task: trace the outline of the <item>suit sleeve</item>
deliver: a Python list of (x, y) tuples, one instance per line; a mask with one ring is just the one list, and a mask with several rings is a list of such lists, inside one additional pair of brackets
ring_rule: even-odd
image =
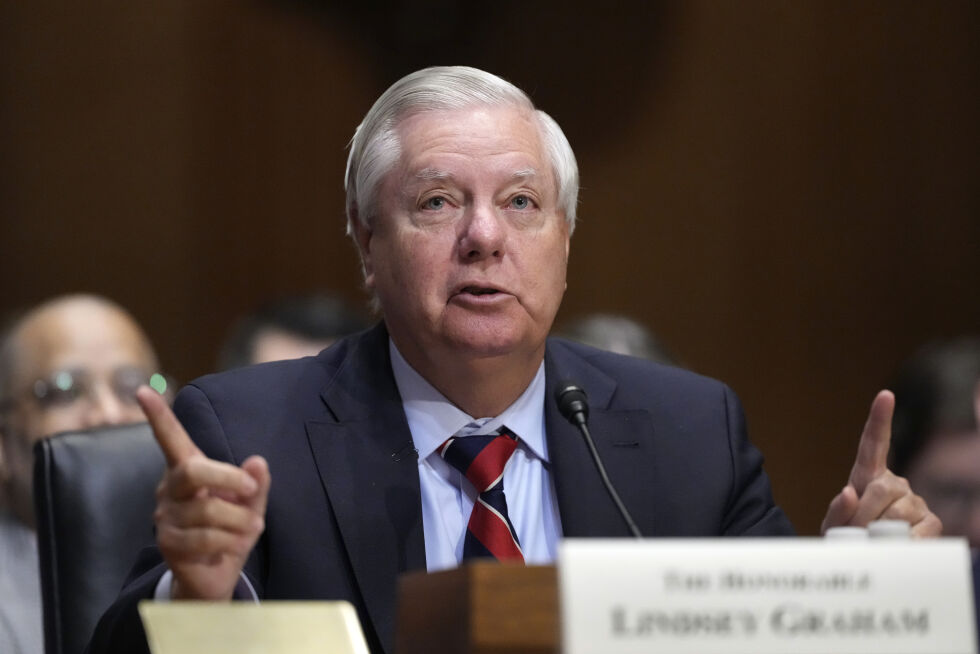
[(724, 396), (732, 470), (732, 483), (723, 526), (723, 533), (727, 536), (792, 536), (795, 532), (788, 518), (773, 500), (769, 479), (763, 469), (763, 456), (748, 440), (744, 415), (740, 402), (733, 392), (726, 386), (724, 390)]
[[(138, 612), (138, 603), (152, 598), (157, 585), (167, 568), (158, 549), (152, 546), (141, 551), (133, 568), (125, 581), (120, 595), (101, 618), (86, 651), (92, 654), (136, 654), (149, 653), (144, 630)], [(204, 392), (194, 385), (189, 385), (179, 392), (172, 409), (197, 446), (210, 458), (239, 465), (211, 403)], [(261, 568), (258, 545), (249, 558), (244, 571), (258, 596), (262, 598), (262, 586), (255, 571)], [(240, 591), (244, 586), (240, 583), (235, 595), (237, 599), (252, 599), (250, 593)]]

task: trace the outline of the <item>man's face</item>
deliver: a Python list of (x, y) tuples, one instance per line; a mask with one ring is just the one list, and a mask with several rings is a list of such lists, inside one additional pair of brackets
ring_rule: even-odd
[(17, 351), (8, 407), (1, 426), (4, 452), (3, 473), (8, 499), (16, 513), (26, 522), (33, 523), (30, 500), (34, 442), (57, 432), (141, 421), (145, 419), (132, 392), (154, 372), (155, 363), (142, 334), (126, 315), (111, 307), (88, 301), (70, 300), (63, 304), (47, 308), (27, 319), (15, 335)]
[(908, 479), (913, 488), (925, 499), (929, 506), (942, 521), (944, 534), (952, 536), (965, 536), (974, 548), (980, 547), (980, 435), (976, 431), (932, 435), (908, 471)]
[(480, 107), (461, 110), (426, 112), (405, 119), (398, 127), (402, 150), (400, 159), (381, 185), (377, 211), (369, 228), (356, 229), (365, 267), (367, 285), (377, 293), (390, 334), (401, 352), (414, 366), (437, 364), (443, 356), (479, 358), (516, 355), (539, 359), (564, 291), (569, 242), (567, 224), (557, 205), (556, 182), (532, 115), (510, 107)]

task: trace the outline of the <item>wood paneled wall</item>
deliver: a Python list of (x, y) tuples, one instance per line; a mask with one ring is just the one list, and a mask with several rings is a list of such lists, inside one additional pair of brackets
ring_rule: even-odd
[(356, 256), (344, 234), (342, 180), (345, 144), (376, 95), (401, 74), (432, 63), (469, 63), (497, 72), (521, 85), (565, 127), (582, 167), (581, 224), (573, 240), (569, 288), (559, 320), (595, 310), (623, 312), (648, 323), (694, 369), (730, 382), (745, 402), (754, 439), (767, 455), (778, 498), (804, 533), (815, 532), (827, 501), (844, 483), (868, 403), (900, 360), (925, 340), (980, 330), (980, 7), (974, 2), (779, 2), (561, 3), (497, 2), (492, 14), (472, 3), (411, 0), (336, 8), (317, 2), (171, 0), (135, 3), (2, 0), (0, 18), (0, 312), (32, 304), (53, 294), (82, 290), (104, 293), (128, 306), (146, 327), (170, 370), (184, 380), (211, 370), (219, 342), (234, 317), (270, 296), (327, 286), (361, 302)]

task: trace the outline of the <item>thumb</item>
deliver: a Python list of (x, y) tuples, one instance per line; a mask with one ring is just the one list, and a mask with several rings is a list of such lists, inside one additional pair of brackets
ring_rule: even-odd
[(828, 529), (832, 527), (847, 525), (857, 512), (859, 501), (857, 493), (853, 486), (848, 484), (833, 499), (830, 504), (820, 529), (820, 534), (825, 534)]

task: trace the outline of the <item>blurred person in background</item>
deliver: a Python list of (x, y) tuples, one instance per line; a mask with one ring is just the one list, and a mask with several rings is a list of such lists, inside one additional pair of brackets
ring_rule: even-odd
[(126, 311), (107, 299), (90, 295), (72, 295), (55, 298), (25, 313), (0, 335), (0, 486), (2, 490), (0, 510), (0, 651), (4, 654), (36, 654), (44, 651), (37, 543), (32, 495), (33, 445), (42, 438), (59, 432), (145, 421), (144, 416), (135, 400), (135, 390), (142, 384), (152, 383), (162, 393), (156, 355), (143, 331)]
[(902, 364), (891, 387), (896, 397), (891, 453), (891, 465), (894, 472), (907, 478), (943, 522), (945, 535), (965, 536), (973, 549), (980, 548), (980, 434), (978, 430), (977, 405), (980, 380), (980, 337), (965, 337), (959, 339), (928, 344)]
[(622, 315), (599, 313), (594, 313), (579, 318), (565, 324), (556, 335), (611, 352), (643, 358), (667, 365), (679, 365), (677, 360), (652, 331), (639, 322)]
[(252, 313), (243, 317), (236, 323), (222, 348), (219, 359), (219, 369), (227, 370), (252, 364), (315, 355), (338, 339), (366, 328), (368, 323), (363, 316), (338, 297), (323, 293), (287, 297), (267, 302)]

